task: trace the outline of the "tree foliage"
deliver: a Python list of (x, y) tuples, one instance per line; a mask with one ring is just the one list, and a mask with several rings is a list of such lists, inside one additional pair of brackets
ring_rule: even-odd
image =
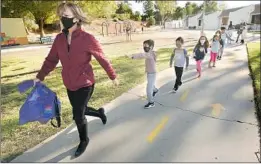
[(219, 10), (217, 1), (209, 1), (209, 0), (204, 3), (206, 3), (205, 12), (208, 13), (214, 12)]
[(141, 21), (142, 18), (140, 12), (138, 11), (137, 10), (134, 14), (134, 16), (133, 14), (131, 18), (136, 21)]
[(90, 18), (88, 19), (99, 18), (109, 18), (115, 13), (118, 8), (117, 3), (116, 5), (115, 1), (74, 1), (74, 3), (77, 3), (87, 15)]
[[(35, 21), (38, 25), (40, 29), (40, 35), (42, 36), (44, 35), (43, 26), (46, 20), (49, 18), (50, 19), (54, 15), (58, 4), (57, 1), (35, 1), (25, 0), (21, 1), (9, 0), (4, 0), (2, 6), (4, 8), (4, 12), (2, 16), (10, 18), (19, 17), (23, 18), (24, 17), (30, 12), (33, 16)], [(54, 17), (52, 18), (56, 19), (56, 17)], [(53, 21), (55, 20), (50, 20)]]
[(118, 5), (118, 9), (116, 10), (116, 14), (124, 14), (128, 13), (129, 14), (133, 14), (131, 7), (130, 8), (129, 4), (125, 3), (121, 3)]
[(197, 5), (196, 3), (193, 3), (191, 4), (192, 8), (192, 15), (195, 15), (199, 13), (203, 10), (203, 6), (201, 5)]
[(183, 19), (186, 14), (185, 8), (183, 8), (179, 6), (178, 6), (173, 14), (173, 18), (174, 20)]
[(149, 17), (153, 16), (153, 15), (155, 8), (153, 2), (150, 0), (146, 0), (148, 1), (143, 2), (144, 13), (145, 13), (147, 17)]
[(147, 25), (148, 27), (154, 25), (155, 25), (156, 21), (154, 17), (153, 16), (149, 16), (151, 17), (147, 18)]
[(185, 10), (186, 16), (191, 16), (193, 12), (193, 8), (191, 2), (187, 2), (185, 5)]
[(176, 5), (176, 1), (156, 1), (156, 10), (157, 8), (160, 14), (162, 19), (162, 23), (165, 24), (165, 21), (171, 18), (175, 10)]

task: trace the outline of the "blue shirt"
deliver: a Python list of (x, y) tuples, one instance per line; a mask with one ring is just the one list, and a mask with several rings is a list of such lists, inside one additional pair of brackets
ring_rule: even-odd
[(220, 46), (220, 45), (219, 41), (213, 41), (211, 47), (211, 51), (214, 53), (218, 53)]

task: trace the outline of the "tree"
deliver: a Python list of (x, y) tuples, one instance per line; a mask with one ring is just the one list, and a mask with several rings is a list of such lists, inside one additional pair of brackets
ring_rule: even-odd
[(162, 18), (160, 12), (159, 11), (155, 11), (154, 13), (154, 17), (157, 24), (160, 22), (161, 22)]
[(147, 17), (149, 17), (153, 16), (154, 10), (154, 5), (152, 1), (150, 0), (146, 0), (148, 1), (143, 2), (144, 12), (145, 13)]
[(34, 17), (36, 24), (38, 24), (40, 32), (40, 34), (41, 38), (44, 34), (43, 26), (46, 20), (54, 15), (58, 4), (57, 1), (35, 1), (25, 0), (21, 1), (9, 0), (5, 0), (2, 5), (5, 9), (4, 12), (4, 16), (8, 17), (12, 17), (12, 18), (16, 17), (20, 17), (22, 18), (26, 15), (28, 15), (28, 12), (31, 12)]
[[(214, 12), (219, 10), (218, 5), (219, 4), (215, 1), (209, 1), (209, 0), (205, 2), (206, 4), (205, 12), (208, 13)], [(202, 6), (204, 5), (203, 3)]]
[(164, 29), (165, 27), (165, 22), (172, 17), (173, 14), (175, 10), (176, 5), (176, 1), (156, 1), (156, 8), (158, 9), (161, 16), (161, 21), (163, 25)]
[(141, 21), (142, 17), (141, 19), (141, 15), (139, 11), (136, 11), (134, 15), (132, 17), (133, 20), (137, 21)]
[[(28, 1), (25, 6), (25, 9), (31, 12), (34, 16), (36, 23), (37, 24), (38, 24), (40, 32), (40, 37), (43, 37), (44, 35), (44, 31), (43, 26), (46, 20), (56, 14), (55, 12), (58, 4), (54, 1)], [(56, 18), (54, 17), (53, 17), (54, 19)]]
[(178, 6), (173, 14), (173, 19), (178, 20), (179, 19), (183, 19), (186, 13), (185, 12), (185, 8), (183, 8), (179, 6)]
[(149, 26), (155, 25), (156, 22), (154, 17), (152, 16), (148, 18), (147, 19), (147, 23), (148, 21), (147, 26)]
[(193, 3), (191, 4), (192, 8), (192, 15), (195, 15), (199, 13), (203, 10), (203, 6), (199, 6), (195, 3)]
[(133, 15), (133, 12), (130, 6), (126, 3), (121, 3), (118, 5), (118, 9), (116, 10), (116, 14), (127, 14), (125, 13)]
[(74, 2), (77, 3), (87, 15), (90, 19), (93, 18), (101, 18), (106, 17), (104, 18), (109, 18), (115, 13), (118, 8), (117, 3), (116, 5), (115, 1), (78, 1)]
[(188, 1), (185, 5), (185, 10), (186, 16), (191, 16), (193, 12), (193, 8), (191, 3), (189, 2)]

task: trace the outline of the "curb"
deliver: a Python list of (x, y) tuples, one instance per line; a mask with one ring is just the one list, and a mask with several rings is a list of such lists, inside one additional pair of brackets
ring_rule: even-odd
[(43, 46), (39, 46), (25, 47), (16, 48), (10, 49), (12, 48), (8, 49), (10, 48), (6, 49), (1, 49), (1, 54), (7, 53), (10, 52), (17, 52), (25, 50), (32, 50), (44, 48), (48, 48), (52, 45), (45, 45)]

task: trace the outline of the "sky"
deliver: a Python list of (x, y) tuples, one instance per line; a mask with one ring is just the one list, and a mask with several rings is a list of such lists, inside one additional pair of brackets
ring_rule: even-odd
[[(247, 6), (253, 4), (260, 4), (260, 1), (222, 1), (223, 2), (225, 3), (228, 9), (230, 8), (234, 8), (243, 6)], [(143, 13), (143, 4), (141, 3), (137, 3), (134, 1), (129, 1), (130, 5), (131, 4), (133, 11), (140, 11), (138, 12)], [(202, 4), (203, 2), (204, 1), (177, 1), (178, 6), (184, 7), (186, 3), (187, 2), (192, 2), (192, 3), (194, 2), (198, 4)], [(221, 1), (218, 1), (219, 4)]]

